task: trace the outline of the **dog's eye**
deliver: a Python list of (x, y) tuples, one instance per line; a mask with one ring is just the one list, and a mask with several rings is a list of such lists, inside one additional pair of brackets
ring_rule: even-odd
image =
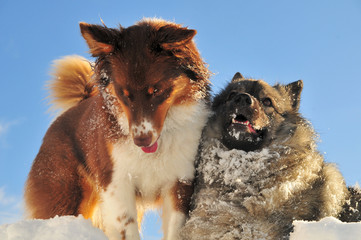
[(129, 97), (130, 94), (129, 91), (128, 92), (125, 88), (123, 91), (123, 95), (126, 97)]
[(154, 95), (156, 95), (160, 93), (159, 89), (155, 88), (154, 87), (153, 94)]
[(272, 105), (272, 102), (270, 98), (266, 98), (262, 100), (263, 105), (269, 107), (273, 106)]
[(163, 91), (161, 89), (154, 87), (150, 87), (148, 90), (148, 94), (150, 95), (157, 96), (161, 95)]
[(122, 90), (121, 91), (122, 96), (131, 101), (133, 100), (133, 96), (128, 90), (124, 89)]

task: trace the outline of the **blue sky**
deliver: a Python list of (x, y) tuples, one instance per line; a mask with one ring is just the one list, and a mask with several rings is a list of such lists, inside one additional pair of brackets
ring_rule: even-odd
[[(53, 117), (47, 112), (46, 91), (44, 86), (49, 77), (49, 69), (53, 60), (65, 55), (76, 54), (89, 57), (87, 46), (80, 34), (78, 23), (82, 21), (101, 24), (101, 17), (108, 27), (115, 27), (119, 24), (125, 27), (129, 26), (144, 17), (159, 17), (176, 22), (197, 30), (195, 41), (204, 59), (215, 74), (211, 79), (214, 92), (218, 92), (232, 77), (239, 70), (244, 76), (262, 79), (272, 84), (277, 82), (288, 83), (303, 78), (304, 84), (301, 105), (301, 113), (311, 121), (320, 136), (319, 150), (325, 155), (326, 161), (336, 163), (345, 177), (347, 184), (352, 185), (361, 180), (360, 172), (361, 166), (361, 93), (361, 2), (357, 0), (283, 1), (274, 0), (246, 1), (241, 0), (227, 1), (102, 1), (96, 0), (33, 1), (1, 0), (0, 5), (0, 142), (0, 224), (12, 221), (18, 218), (22, 208), (21, 201), (24, 183), (32, 162), (40, 146), (43, 137)], [(146, 221), (144, 228), (144, 239), (159, 239), (159, 221), (153, 213)]]

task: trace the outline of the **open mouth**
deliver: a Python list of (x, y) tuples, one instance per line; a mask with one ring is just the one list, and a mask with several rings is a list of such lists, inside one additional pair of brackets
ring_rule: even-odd
[(228, 124), (224, 130), (222, 138), (222, 143), (229, 149), (235, 149), (247, 151), (252, 151), (260, 148), (265, 142), (267, 135), (267, 127), (263, 127), (255, 125), (251, 118), (247, 118), (247, 115), (236, 113), (232, 113), (230, 117)]
[(248, 132), (253, 134), (257, 134), (257, 130), (255, 128), (245, 116), (241, 114), (233, 116), (232, 120), (232, 124), (236, 126), (244, 126)]

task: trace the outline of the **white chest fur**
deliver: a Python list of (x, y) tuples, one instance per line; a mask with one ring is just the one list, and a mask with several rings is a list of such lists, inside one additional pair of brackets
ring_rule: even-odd
[(158, 141), (159, 147), (156, 153), (145, 153), (138, 147), (133, 142), (130, 136), (124, 141), (115, 144), (112, 154), (114, 165), (114, 170), (112, 179), (112, 183), (127, 182), (140, 192), (144, 201), (151, 201), (165, 190), (167, 190), (178, 180), (192, 180), (194, 177), (194, 162), (202, 129), (206, 122), (208, 117), (208, 111), (205, 103), (202, 101), (192, 105), (182, 106), (175, 106), (170, 109), (167, 115), (161, 135)]
[[(169, 240), (177, 240), (180, 227), (185, 223), (185, 215), (175, 210), (171, 203), (171, 199), (170, 190), (177, 181), (191, 181), (194, 177), (194, 163), (202, 130), (207, 120), (209, 114), (205, 103), (202, 101), (192, 105), (172, 107), (168, 112), (161, 135), (158, 141), (158, 150), (154, 153), (145, 153), (138, 147), (133, 142), (130, 136), (115, 144), (112, 152), (113, 170), (111, 183), (107, 187), (101, 194), (102, 201), (93, 218), (94, 223), (103, 227), (109, 239), (132, 239), (136, 240), (140, 239), (136, 222), (137, 216), (137, 209), (145, 209), (152, 207), (152, 203), (160, 196), (163, 200), (163, 212), (162, 216), (164, 235), (164, 239)], [(123, 132), (125, 133), (129, 130), (124, 127)], [(141, 198), (136, 200), (136, 193)], [(121, 115), (120, 120), (125, 119)]]

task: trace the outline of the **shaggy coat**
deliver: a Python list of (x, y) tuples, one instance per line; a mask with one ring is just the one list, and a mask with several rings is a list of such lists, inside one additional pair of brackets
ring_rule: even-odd
[(237, 239), (245, 240), (250, 239), (288, 239), (293, 220), (317, 220), (326, 216), (338, 216), (348, 195), (343, 177), (333, 164), (325, 163), (322, 156), (317, 149), (315, 133), (310, 123), (303, 118), (298, 111), (302, 86), (302, 80), (286, 85), (278, 84), (272, 87), (263, 81), (245, 79), (238, 72), (230, 84), (215, 98), (212, 107), (213, 113), (203, 133), (197, 169), (197, 178), (193, 200), (193, 207), (182, 233), (183, 239), (205, 240), (214, 239), (230, 240)]

